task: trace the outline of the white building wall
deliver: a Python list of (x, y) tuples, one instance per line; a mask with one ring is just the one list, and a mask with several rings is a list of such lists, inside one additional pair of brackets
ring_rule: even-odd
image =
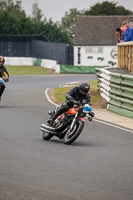
[(117, 46), (75, 46), (74, 49), (74, 65), (77, 66), (117, 66), (118, 49)]

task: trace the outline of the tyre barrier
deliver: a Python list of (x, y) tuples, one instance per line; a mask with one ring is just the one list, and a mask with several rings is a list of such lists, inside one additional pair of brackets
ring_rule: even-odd
[(131, 76), (123, 74), (116, 73), (112, 73), (107, 69), (109, 68), (96, 68), (96, 74), (98, 81), (98, 85), (101, 96), (108, 102), (107, 109), (108, 109), (119, 114), (132, 118), (133, 118), (133, 76)]

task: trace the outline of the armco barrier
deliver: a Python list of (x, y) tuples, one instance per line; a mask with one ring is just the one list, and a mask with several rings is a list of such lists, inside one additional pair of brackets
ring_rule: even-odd
[[(63, 73), (68, 74), (66, 73), (70, 74), (74, 74), (72, 73), (77, 74), (95, 74), (95, 68), (99, 68), (99, 66), (80, 66), (66, 65), (60, 65), (60, 73)], [(105, 67), (107, 66), (102, 66)], [(101, 66), (100, 67), (101, 69)]]
[(108, 101), (108, 105), (107, 107), (108, 109), (120, 114), (128, 117), (133, 118), (133, 76), (130, 76), (122, 74), (115, 73), (111, 73), (107, 68), (105, 69), (96, 68), (96, 74), (98, 78), (98, 85), (100, 92), (101, 96), (106, 99), (107, 103)]
[(5, 65), (9, 65), (10, 67), (10, 65), (15, 66), (34, 66), (34, 65), (36, 58), (24, 57), (5, 57)]
[(34, 58), (30, 57), (32, 58), (28, 57), (30, 58), (26, 57), (5, 57), (5, 65), (22, 66), (39, 66), (51, 69), (54, 69), (55, 71), (55, 73), (60, 73), (60, 65), (57, 64), (57, 61), (53, 60), (43, 59)]

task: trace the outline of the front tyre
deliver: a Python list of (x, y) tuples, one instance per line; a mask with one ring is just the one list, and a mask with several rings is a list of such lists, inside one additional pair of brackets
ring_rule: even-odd
[(43, 130), (42, 138), (45, 140), (50, 140), (53, 136), (53, 135), (44, 131)]
[(83, 121), (79, 119), (74, 125), (72, 131), (71, 129), (71, 132), (69, 128), (64, 137), (64, 143), (68, 145), (74, 142), (78, 137), (82, 131), (84, 127), (84, 122)]

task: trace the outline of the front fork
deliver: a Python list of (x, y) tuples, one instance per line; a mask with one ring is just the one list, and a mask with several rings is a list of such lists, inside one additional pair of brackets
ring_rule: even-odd
[(78, 115), (78, 111), (75, 115), (75, 116), (72, 121), (70, 128), (70, 132), (73, 128), (73, 127)]

